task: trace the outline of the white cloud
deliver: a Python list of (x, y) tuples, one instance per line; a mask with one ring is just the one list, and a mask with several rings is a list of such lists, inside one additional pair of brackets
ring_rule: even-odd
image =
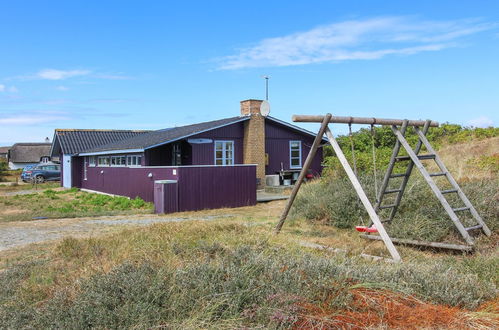
[(91, 73), (91, 71), (87, 70), (66, 70), (48, 69), (44, 69), (42, 70), (41, 70), (35, 75), (37, 78), (51, 80), (62, 80), (74, 77), (87, 75)]
[(19, 115), (17, 116), (13, 116), (0, 118), (0, 124), (11, 125), (33, 125), (43, 123), (56, 121), (61, 120), (65, 120), (70, 119), (64, 116), (50, 115)]
[(134, 79), (131, 77), (126, 75), (120, 74), (96, 74), (95, 76), (96, 78), (112, 80), (127, 80)]
[(485, 128), (494, 126), (494, 124), (493, 120), (485, 116), (479, 116), (479, 117), (469, 120), (467, 124), (472, 127)]
[(380, 17), (370, 19), (345, 21), (317, 27), (309, 31), (294, 33), (286, 36), (264, 39), (258, 42), (254, 46), (238, 49), (235, 55), (226, 56), (218, 59), (219, 69), (228, 70), (256, 67), (287, 66), (350, 60), (371, 60), (394, 54), (409, 55), (421, 52), (436, 51), (456, 46), (456, 39), (492, 28), (496, 25), (473, 20), (447, 21), (438, 22), (430, 21), (420, 21), (406, 17)]
[(8, 86), (1, 84), (0, 85), (0, 92), (17, 93), (18, 91), (18, 89), (14, 86)]

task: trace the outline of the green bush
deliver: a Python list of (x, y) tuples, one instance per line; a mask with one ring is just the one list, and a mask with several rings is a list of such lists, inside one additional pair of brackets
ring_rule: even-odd
[(0, 160), (0, 182), (4, 181), (4, 177), (6, 176), (8, 168), (8, 165), (6, 161)]
[[(326, 178), (304, 185), (300, 191), (293, 205), (292, 216), (305, 218), (311, 220), (320, 220), (339, 228), (352, 228), (356, 225), (367, 225), (370, 219), (352, 185), (347, 176), (339, 176)], [(445, 211), (425, 181), (418, 176), (414, 176), (409, 182), (400, 206), (393, 222), (387, 225), (388, 232), (395, 237), (439, 241), (452, 238), (457, 235), (456, 229)], [(499, 189), (499, 180), (480, 180), (461, 183), (461, 187), (481, 216), (493, 231), (499, 228)], [(360, 174), (359, 179), (372, 203), (374, 204), (374, 180), (372, 175)], [(447, 195), (451, 204), (455, 207), (461, 206), (457, 198)], [(390, 209), (385, 209), (380, 213), (381, 219), (388, 219)], [(463, 219), (466, 226), (474, 224), (471, 216)], [(383, 205), (391, 204), (393, 201), (388, 197)]]
[[(396, 138), (390, 127), (384, 126), (374, 128), (374, 135), (372, 135), (371, 130), (366, 128), (362, 128), (352, 134), (352, 138), (348, 135), (342, 135), (337, 137), (338, 142), (349, 162), (353, 167), (353, 160), (351, 148), (351, 138), (353, 141), (358, 172), (368, 172), (372, 173), (373, 169), (372, 148), (374, 136), (374, 145), (376, 152), (376, 157), (377, 169), (382, 171), (387, 167)], [(463, 127), (459, 125), (444, 123), (440, 127), (432, 128), (428, 131), (427, 138), (434, 147), (438, 147), (443, 144), (468, 142), (477, 139), (482, 139), (499, 136), (499, 128), (495, 127), (485, 128), (475, 128)], [(335, 155), (331, 146), (325, 146), (324, 151), (325, 176), (342, 171), (341, 166)], [(406, 138), (413, 147), (418, 141), (417, 135), (412, 129), (408, 129), (406, 133)], [(495, 159), (484, 161), (488, 164), (492, 160), (497, 166), (497, 156)], [(407, 155), (402, 147), (400, 155)], [(397, 168), (402, 165), (398, 163)]]

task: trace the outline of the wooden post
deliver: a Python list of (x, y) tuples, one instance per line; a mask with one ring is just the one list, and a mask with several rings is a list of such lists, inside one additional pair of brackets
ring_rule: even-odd
[[(368, 117), (352, 117), (332, 116), (330, 122), (331, 123), (357, 124), (378, 125), (395, 125), (399, 126), (403, 124), (404, 120), (396, 119), (391, 119)], [(301, 115), (293, 115), (291, 119), (295, 122), (322, 122), (325, 116)], [(423, 126), (426, 122), (423, 120), (407, 120), (409, 126)], [(430, 123), (430, 127), (438, 127), (440, 123), (432, 121)]]
[(397, 262), (401, 261), (401, 258), (398, 252), (386, 231), (378, 216), (364, 191), (360, 183), (354, 173), (347, 160), (345, 156), (329, 128), (326, 128), (325, 132), (339, 160), (347, 174), (362, 203), (367, 211), (379, 234), (392, 257), (393, 260)]
[(329, 112), (324, 117), (319, 131), (315, 139), (308, 155), (298, 178), (294, 186), (285, 208), (281, 216), (279, 221), (274, 230), (275, 234), (279, 233), (287, 217), (289, 212), (307, 172), (312, 162), (318, 148), (322, 140), (325, 131), (330, 120), (332, 116)]

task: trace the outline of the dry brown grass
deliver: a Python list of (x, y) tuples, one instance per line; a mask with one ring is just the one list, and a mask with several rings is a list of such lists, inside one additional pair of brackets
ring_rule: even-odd
[(475, 140), (471, 142), (447, 145), (439, 149), (438, 152), (442, 160), (456, 180), (469, 180), (493, 177), (497, 175), (489, 171), (478, 168), (472, 164), (471, 160), (478, 159), (484, 156), (491, 156), (499, 154), (499, 136), (482, 140)]
[[(489, 303), (481, 307), (475, 312), (468, 312), (456, 307), (427, 303), (413, 297), (385, 290), (355, 287), (347, 291), (353, 298), (348, 309), (340, 310), (329, 308), (327, 300), (321, 305), (306, 303), (299, 304), (300, 309), (300, 318), (294, 325), (294, 329), (369, 329), (373, 328), (408, 329), (464, 329), (491, 329), (499, 327), (497, 303), (492, 311)], [(344, 291), (339, 294), (346, 294)]]

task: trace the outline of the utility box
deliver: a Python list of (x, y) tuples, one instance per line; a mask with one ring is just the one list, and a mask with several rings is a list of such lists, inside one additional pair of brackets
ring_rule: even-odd
[(266, 175), (266, 186), (279, 186), (280, 184), (279, 175)]
[(178, 184), (177, 180), (156, 180), (154, 183), (154, 203), (155, 213), (169, 213), (178, 212)]

